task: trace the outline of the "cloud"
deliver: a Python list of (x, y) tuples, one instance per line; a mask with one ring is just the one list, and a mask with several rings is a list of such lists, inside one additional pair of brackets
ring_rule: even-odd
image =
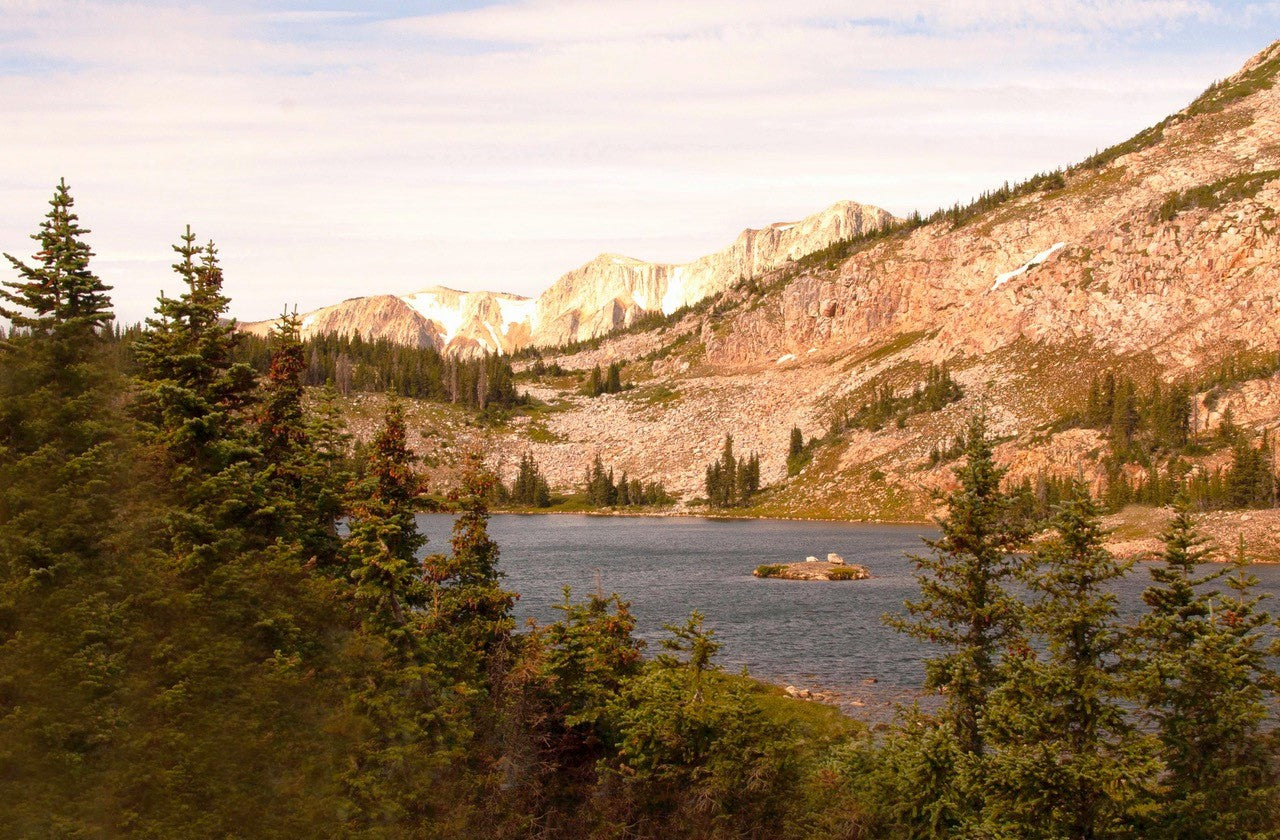
[(1187, 0), (901, 3), (735, 0), (588, 3), (574, 0), (505, 3), (402, 18), (377, 9), (311, 9), (307, 4), (186, 6), (92, 2), (53, 4), (0, 2), (0, 43), (9, 47), (0, 104), (0, 149), (13, 164), (0, 178), (0, 250), (22, 251), (57, 177), (67, 175), (125, 318), (140, 318), (168, 276), (169, 245), (186, 222), (220, 242), (237, 313), (266, 318), (288, 301), (308, 308), (343, 297), (440, 283), (536, 293), (561, 273), (607, 249), (665, 261), (686, 259), (721, 246), (745, 226), (804, 215), (842, 197), (878, 203), (900, 213), (952, 203), (997, 183), (1079, 158), (1161, 118), (1264, 45), (1255, 33), (1280, 19), (1280, 12), (1248, 11)]

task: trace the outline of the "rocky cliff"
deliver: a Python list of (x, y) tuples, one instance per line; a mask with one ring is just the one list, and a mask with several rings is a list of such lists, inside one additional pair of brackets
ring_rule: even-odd
[[(463, 292), (438, 286), (399, 296), (379, 295), (352, 299), (303, 315), (303, 337), (326, 332), (353, 333), (464, 354), (487, 352), (510, 353), (530, 345), (551, 347), (606, 334), (649, 312), (669, 313), (730, 288), (741, 280), (756, 278), (817, 250), (896, 221), (885, 210), (843, 201), (798, 222), (772, 224), (760, 230), (744, 230), (730, 247), (682, 265), (654, 263), (607, 253), (557, 279), (537, 300), (496, 292)], [(244, 330), (265, 335), (275, 321), (243, 323)]]
[(804, 256), (896, 221), (888, 211), (844, 200), (797, 222), (774, 223), (760, 230), (745, 229), (729, 247), (684, 264), (651, 263), (608, 253), (561, 277), (538, 298), (534, 343), (540, 346), (557, 346), (576, 340), (596, 337), (628, 324), (648, 312), (659, 311), (667, 314), (725, 291), (742, 280), (758, 278)]

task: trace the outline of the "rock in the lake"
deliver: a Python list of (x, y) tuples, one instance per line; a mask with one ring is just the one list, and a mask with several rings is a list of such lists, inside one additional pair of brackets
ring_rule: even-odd
[(819, 561), (811, 558), (803, 562), (788, 564), (767, 564), (757, 567), (753, 573), (758, 578), (775, 578), (791, 580), (823, 581), (863, 580), (870, 577), (869, 571), (864, 567), (856, 564), (846, 564), (841, 557), (839, 563)]

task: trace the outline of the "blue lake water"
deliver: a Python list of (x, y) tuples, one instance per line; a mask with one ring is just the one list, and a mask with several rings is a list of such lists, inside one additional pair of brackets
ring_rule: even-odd
[[(501, 547), (506, 586), (520, 593), (516, 615), (545, 623), (555, 620), (565, 584), (581, 597), (598, 588), (629, 600), (641, 635), (654, 651), (667, 623), (682, 623), (693, 609), (701, 612), (723, 646), (717, 661), (731, 671), (745, 667), (756, 677), (773, 682), (838, 692), (846, 709), (881, 720), (894, 703), (916, 695), (923, 680), (922, 659), (930, 648), (883, 625), (882, 614), (902, 612), (904, 600), (919, 595), (909, 554), (925, 550), (921, 538), (937, 534), (928, 526), (688, 518), (608, 517), (581, 515), (495, 515), (489, 531)], [(871, 570), (870, 580), (843, 582), (809, 582), (757, 579), (750, 574), (758, 564), (797, 562), (812, 554), (822, 557), (833, 551)], [(1117, 588), (1122, 616), (1133, 619), (1142, 609), (1140, 594), (1150, 581), (1145, 565), (1139, 564)], [(421, 515), (418, 525), (430, 538), (427, 552), (448, 551), (449, 515)], [(1254, 566), (1265, 591), (1280, 592), (1280, 566)]]

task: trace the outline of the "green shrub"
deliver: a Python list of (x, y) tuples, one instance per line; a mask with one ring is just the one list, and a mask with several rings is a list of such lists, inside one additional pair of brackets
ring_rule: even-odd
[(785, 569), (785, 565), (775, 564), (764, 564), (757, 567), (753, 574), (757, 577), (768, 578), (781, 577)]

